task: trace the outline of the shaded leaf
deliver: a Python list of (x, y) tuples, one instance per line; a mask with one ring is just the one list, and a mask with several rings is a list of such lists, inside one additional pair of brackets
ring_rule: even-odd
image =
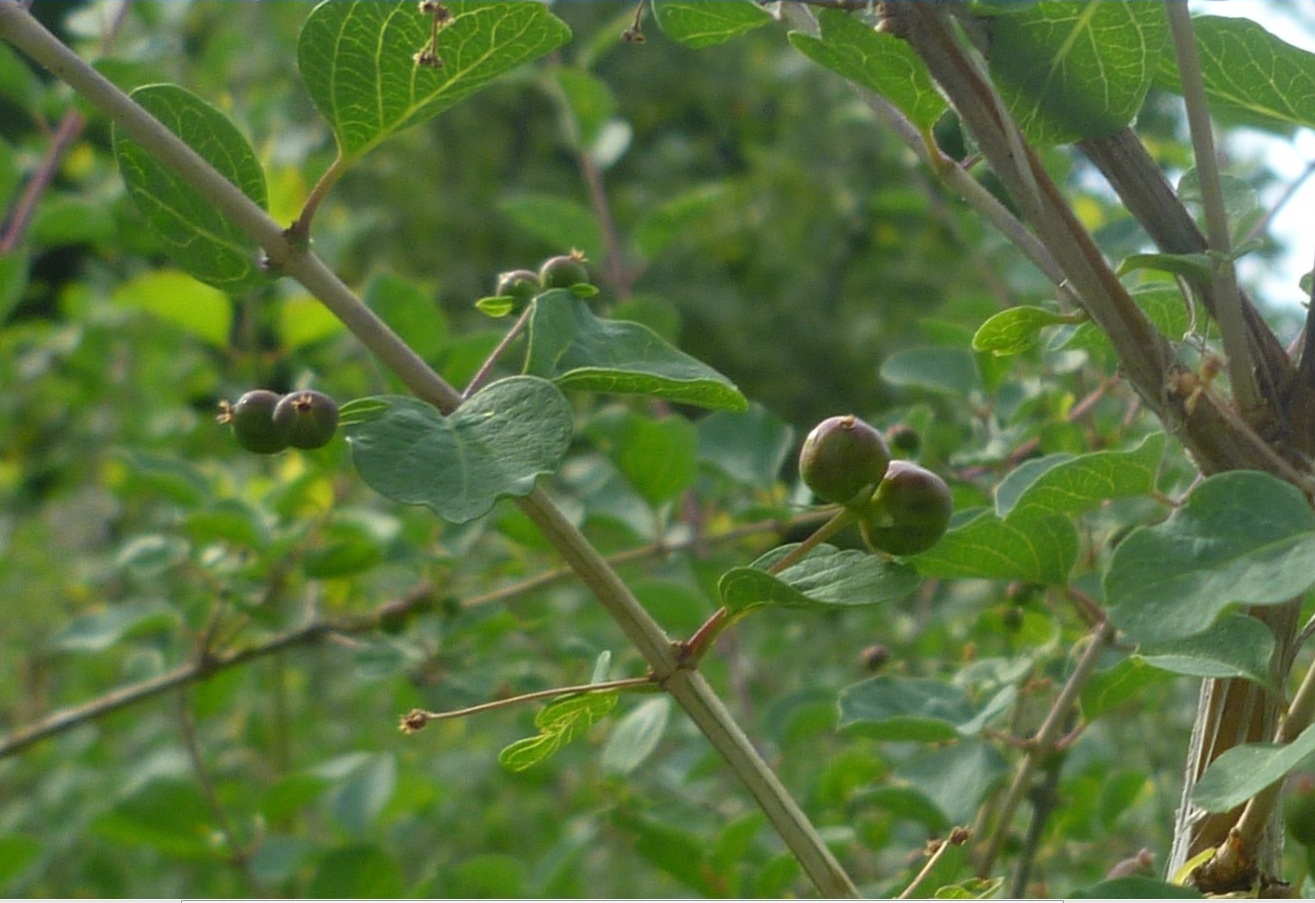
[[(166, 253), (183, 270), (198, 280), (228, 292), (236, 292), (271, 281), (258, 265), (260, 251), (254, 240), (230, 221), (174, 171), (116, 128), (113, 139), (114, 153), (130, 197), (159, 238)], [(132, 92), (131, 97), (261, 208), (267, 207), (265, 175), (254, 152), (244, 136), (224, 114), (190, 92), (173, 84), (146, 85)]]
[(951, 824), (972, 824), (978, 807), (986, 795), (1008, 771), (1008, 765), (1001, 754), (991, 745), (979, 740), (966, 740), (943, 747), (924, 751), (908, 760), (896, 770), (895, 777), (918, 790), (937, 806)]
[(566, 253), (573, 249), (582, 250), (588, 260), (601, 260), (605, 249), (601, 229), (593, 212), (576, 201), (549, 195), (525, 194), (503, 199), (498, 204), (499, 210), (520, 227), (541, 240), (546, 247), (557, 253)]
[(974, 721), (978, 712), (962, 688), (941, 680), (887, 676), (878, 676), (842, 689), (839, 698), (840, 718), (838, 727), (875, 739), (937, 742), (955, 739), (961, 736), (961, 727)]
[(665, 732), (671, 708), (670, 697), (664, 695), (645, 700), (618, 722), (603, 750), (601, 762), (605, 771), (618, 774), (628, 774), (640, 766), (655, 751)]
[(362, 843), (324, 850), (305, 890), (306, 897), (347, 899), (358, 898), (390, 899), (403, 897), (405, 890), (404, 876), (400, 864), (378, 845)]
[(882, 364), (880, 370), (881, 377), (892, 385), (914, 387), (930, 391), (966, 396), (981, 391), (982, 382), (973, 353), (965, 348), (934, 347), (908, 349), (891, 354)]
[(663, 202), (646, 211), (633, 230), (633, 237), (636, 248), (643, 257), (651, 259), (674, 241), (687, 234), (697, 221), (726, 203), (729, 192), (725, 183), (713, 183), (698, 186)]
[(450, 522), (463, 523), (485, 515), (499, 497), (529, 495), (538, 475), (554, 471), (563, 459), (573, 431), (573, 416), (568, 402), (552, 384), (538, 378), (521, 376), (492, 382), (447, 418), (428, 404), (410, 397), (384, 396), (342, 406), (343, 422), (355, 465), (365, 481), (379, 493), (404, 504), (424, 504)]
[(233, 315), (232, 303), (227, 294), (178, 270), (163, 269), (148, 271), (117, 286), (112, 293), (112, 299), (117, 303), (144, 310), (219, 348), (227, 348), (230, 344), (230, 333)]
[(765, 570), (796, 546), (792, 544), (773, 549), (748, 566), (734, 568), (723, 574), (718, 583), (722, 603), (732, 614), (761, 606), (776, 606), (794, 608), (820, 608), (867, 605), (905, 597), (921, 583), (917, 573), (906, 564), (888, 561), (863, 551), (838, 549), (826, 544), (820, 544), (802, 559), (774, 575)]
[(1268, 688), (1272, 688), (1270, 665), (1275, 646), (1274, 635), (1268, 627), (1257, 619), (1240, 614), (1232, 614), (1221, 619), (1204, 632), (1187, 637), (1143, 646), (1138, 651), (1138, 656), (1153, 667), (1184, 675), (1215, 678), (1240, 677), (1248, 679)]
[(1248, 800), (1267, 787), (1284, 777), (1315, 751), (1315, 725), (1310, 725), (1289, 744), (1257, 743), (1237, 746), (1224, 752), (1210, 764), (1193, 789), (1192, 802), (1209, 812), (1226, 812)]
[(453, 19), (440, 33), (438, 51), (444, 65), (436, 68), (418, 66), (412, 57), (429, 42), (433, 20), (420, 11), (413, 0), (329, 0), (314, 8), (303, 26), (298, 41), (298, 68), (312, 101), (330, 123), (344, 158), (355, 159), (391, 134), (431, 118), (506, 73), (551, 51), (569, 40), (570, 30), (541, 3), (499, 2), (447, 2)]
[(990, 70), (1008, 106), (1028, 139), (1041, 146), (1109, 135), (1129, 124), (1140, 108), (1156, 74), (1168, 35), (1167, 20), (1161, 7), (1144, 3), (1098, 3), (1046, 0), (994, 18)]
[(178, 614), (161, 603), (127, 603), (76, 618), (50, 640), (51, 648), (64, 651), (99, 652), (127, 639), (145, 635), (172, 631), (179, 622)]
[(1315, 552), (1315, 515), (1298, 489), (1270, 475), (1253, 471), (1234, 471), (1210, 477), (1197, 486), (1185, 504), (1162, 524), (1136, 529), (1117, 547), (1104, 579), (1105, 596), (1115, 623), (1135, 642), (1161, 642), (1203, 632), (1229, 604), (1276, 605), (1304, 592), (1315, 580), (1310, 562)]
[(618, 394), (639, 394), (702, 407), (746, 410), (748, 401), (726, 377), (669, 344), (650, 329), (638, 323), (602, 319), (593, 314), (586, 303), (561, 289), (540, 294), (534, 301), (529, 327), (529, 342), (525, 372), (551, 380), (563, 388)]
[(892, 34), (880, 32), (844, 11), (823, 9), (819, 11), (820, 38), (796, 32), (789, 34), (789, 41), (805, 56), (860, 86), (870, 89), (888, 100), (915, 124), (924, 129), (930, 128), (947, 109), (947, 103), (937, 90), (924, 64), (906, 41)]
[(685, 418), (674, 415), (658, 419), (643, 416), (627, 410), (611, 410), (594, 419), (586, 431), (601, 451), (609, 456), (626, 479), (652, 508), (657, 508), (692, 485), (697, 475), (697, 433), (693, 424)]
[(787, 457), (794, 449), (794, 430), (790, 425), (760, 404), (751, 403), (747, 411), (718, 411), (696, 421), (699, 461), (713, 468), (728, 478), (745, 486), (756, 487), (769, 485), (779, 477)]
[(720, 0), (714, 3), (704, 2), (676, 2), (672, 0), (653, 0), (653, 9), (657, 23), (665, 34), (685, 45), (697, 48), (719, 44), (773, 21), (769, 13), (752, 0)]

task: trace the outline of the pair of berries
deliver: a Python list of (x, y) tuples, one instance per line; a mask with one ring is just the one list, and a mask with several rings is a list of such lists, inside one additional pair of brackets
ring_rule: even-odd
[(946, 531), (953, 509), (951, 490), (940, 476), (908, 461), (892, 460), (885, 440), (876, 429), (851, 414), (829, 418), (816, 426), (804, 441), (799, 460), (800, 477), (820, 498), (846, 506), (858, 517), (862, 536), (870, 547), (894, 555), (913, 555), (931, 548)]
[(291, 447), (306, 450), (320, 448), (329, 442), (336, 430), (339, 419), (338, 405), (324, 393), (308, 390), (298, 390), (282, 396), (268, 390), (260, 389), (246, 392), (234, 405), (222, 401), (219, 422), (231, 424), (236, 441), (245, 449), (259, 454), (273, 454)]

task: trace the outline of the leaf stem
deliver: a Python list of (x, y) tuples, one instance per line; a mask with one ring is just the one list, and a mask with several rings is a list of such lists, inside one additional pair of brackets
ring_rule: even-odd
[(1251, 359), (1242, 305), (1233, 264), (1230, 258), (1231, 242), (1203, 78), (1191, 17), (1186, 0), (1169, 0), (1165, 7), (1174, 44), (1205, 214), (1209, 245), (1212, 252), (1212, 278), (1216, 306), (1215, 315), (1220, 328), (1233, 394), (1242, 411), (1256, 410), (1262, 404)]
[(634, 689), (656, 689), (652, 675), (587, 684), (553, 688), (495, 700), (459, 709), (441, 712), (413, 709), (401, 718), (401, 729), (407, 733), (414, 733), (426, 726), (429, 722), (454, 719), (510, 707), (537, 700), (611, 690)]

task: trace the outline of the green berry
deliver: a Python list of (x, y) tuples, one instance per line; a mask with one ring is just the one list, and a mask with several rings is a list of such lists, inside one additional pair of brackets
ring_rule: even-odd
[(538, 274), (526, 269), (516, 269), (499, 274), (496, 285), (496, 295), (510, 297), (521, 303), (526, 303), (534, 297), (542, 288)]
[(273, 454), (284, 450), (290, 445), (287, 430), (274, 422), (273, 416), (280, 399), (279, 395), (272, 391), (262, 389), (245, 392), (233, 406), (225, 405), (219, 420), (231, 424), (236, 441), (244, 448), (252, 452), (263, 454)]
[(801, 478), (817, 496), (827, 501), (845, 504), (854, 499), (863, 489), (876, 485), (885, 474), (890, 463), (890, 455), (884, 439), (872, 426), (852, 415), (830, 417), (817, 425), (806, 438), (800, 451), (799, 466)]
[(542, 263), (538, 276), (539, 281), (544, 290), (559, 288), (569, 289), (582, 284), (587, 285), (591, 283), (584, 254), (576, 249), (569, 254), (552, 257)]
[(311, 390), (301, 390), (286, 394), (274, 408), (273, 420), (276, 427), (285, 430), (288, 443), (293, 447), (306, 450), (320, 448), (329, 442), (336, 430), (339, 418), (338, 406), (332, 399), (322, 393)]
[(1308, 847), (1315, 847), (1315, 780), (1309, 775), (1301, 774), (1293, 777), (1286, 788), (1283, 806), (1284, 821), (1288, 832), (1296, 841)]
[(887, 432), (886, 438), (891, 448), (899, 452), (902, 456), (913, 457), (917, 455), (921, 444), (921, 438), (917, 430), (903, 423), (892, 426)]
[(885, 477), (863, 509), (860, 528), (865, 541), (875, 549), (895, 555), (912, 555), (930, 549), (946, 531), (953, 509), (952, 495), (948, 486), (941, 477), (911, 462), (896, 460), (891, 463)]

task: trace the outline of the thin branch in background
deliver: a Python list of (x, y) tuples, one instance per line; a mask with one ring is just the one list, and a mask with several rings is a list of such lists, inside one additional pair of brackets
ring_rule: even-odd
[(214, 820), (216, 828), (223, 839), (230, 863), (235, 866), (242, 875), (250, 892), (256, 896), (268, 896), (269, 892), (256, 876), (252, 867), (250, 849), (239, 841), (232, 823), (217, 793), (211, 773), (204, 760), (200, 746), (194, 717), (191, 711), (189, 694), (186, 687), (180, 687), (177, 691), (177, 710), (182, 741), (203, 796)]
[(1044, 777), (1028, 794), (1032, 807), (1032, 814), (1022, 848), (1017, 858), (1010, 896), (1017, 898), (1025, 897), (1032, 867), (1036, 859), (1047, 822), (1059, 804), (1058, 787), (1062, 770), (1061, 760), (1053, 759), (1046, 763)]
[(1233, 262), (1228, 258), (1231, 252), (1231, 238), (1223, 197), (1217, 157), (1194, 30), (1186, 0), (1169, 0), (1165, 7), (1174, 44), (1204, 210), (1210, 250), (1213, 254), (1212, 273), (1216, 307), (1215, 314), (1221, 332), (1233, 396), (1243, 412), (1259, 409), (1262, 401), (1250, 352), (1242, 305)]
[(400, 727), (403, 732), (408, 734), (417, 732), (433, 721), (450, 720), (510, 707), (538, 700), (615, 690), (658, 689), (651, 675), (641, 677), (627, 678), (588, 684), (552, 688), (495, 700), (459, 709), (441, 712), (413, 709), (401, 718)]
[(1248, 232), (1245, 241), (1249, 242), (1263, 238), (1275, 218), (1298, 193), (1315, 172), (1315, 160), (1308, 161), (1302, 172), (1293, 180), (1289, 183), (1275, 203), (1270, 207), (1252, 229)]
[[(40, 199), (53, 180), (65, 153), (77, 140), (86, 124), (86, 119), (76, 106), (69, 106), (53, 133), (41, 161), (14, 206), (10, 215), (3, 222), (4, 227), (0, 232), (0, 256), (13, 252), (20, 244)], [(131, 4), (125, 1), (119, 4), (102, 33), (101, 53), (108, 52), (124, 21)]]
[(480, 390), (487, 381), (497, 363), (525, 329), (533, 309), (532, 305), (527, 305), (518, 318), (492, 351), (471, 379), (462, 393), (462, 400), (467, 400)]
[(933, 841), (929, 844), (930, 851), (925, 863), (907, 887), (895, 899), (910, 899), (913, 893), (921, 883), (931, 872), (937, 863), (951, 846), (958, 846), (967, 842), (971, 836), (970, 830), (963, 827), (954, 827), (946, 838)]

